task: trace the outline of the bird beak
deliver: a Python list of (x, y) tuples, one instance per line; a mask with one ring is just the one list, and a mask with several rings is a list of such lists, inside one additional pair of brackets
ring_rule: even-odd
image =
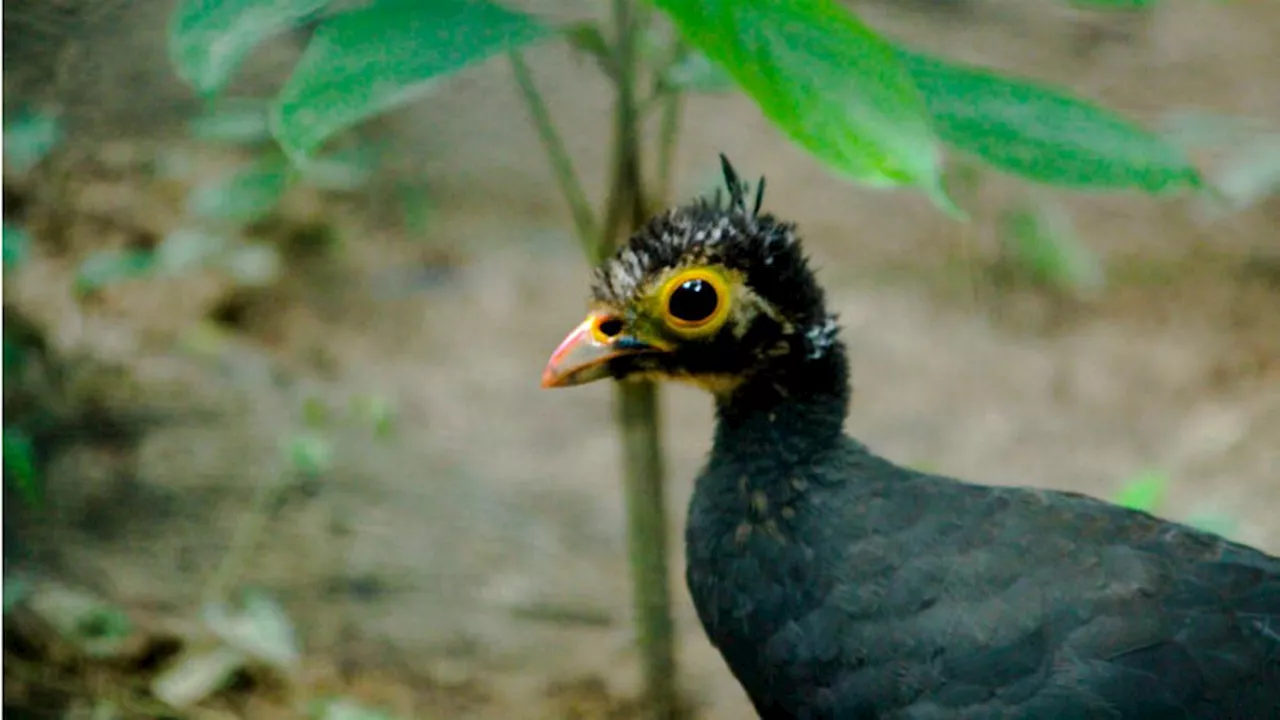
[(566, 387), (583, 384), (610, 377), (609, 363), (617, 358), (661, 351), (665, 349), (654, 344), (640, 340), (633, 335), (624, 332), (608, 337), (598, 329), (604, 320), (616, 319), (616, 316), (600, 313), (592, 313), (564, 339), (552, 354), (542, 374), (541, 386), (545, 388)]

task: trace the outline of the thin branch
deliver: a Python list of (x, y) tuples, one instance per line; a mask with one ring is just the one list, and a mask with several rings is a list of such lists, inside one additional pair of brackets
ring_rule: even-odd
[(257, 484), (247, 512), (237, 524), (226, 553), (207, 582), (202, 595), (202, 603), (207, 604), (227, 601), (236, 583), (249, 565), (273, 513), (273, 507), (280, 494), (290, 484), (284, 476), (277, 476)]
[(657, 189), (654, 200), (665, 204), (670, 203), (674, 177), (674, 159), (679, 133), (679, 122), (684, 98), (682, 92), (674, 91), (664, 97), (658, 137), (657, 181)]
[(535, 84), (530, 70), (519, 51), (511, 51), (510, 58), (514, 75), (542, 144), (552, 165), (553, 173), (562, 193), (570, 207), (576, 232), (588, 258), (594, 258), (596, 254), (594, 247), (599, 236), (595, 218), (577, 175), (563, 140), (556, 129), (545, 102)]
[[(665, 471), (658, 414), (658, 396), (653, 382), (616, 383), (616, 416), (623, 440), (628, 539), (636, 628), (649, 719), (674, 720), (679, 714), (674, 631), (669, 582), (668, 530), (664, 481)], [(597, 249), (602, 255), (624, 236), (642, 226), (647, 218), (640, 149), (641, 115), (637, 107), (638, 35), (647, 27), (648, 13), (632, 0), (614, 0), (616, 99), (612, 176), (605, 226)]]

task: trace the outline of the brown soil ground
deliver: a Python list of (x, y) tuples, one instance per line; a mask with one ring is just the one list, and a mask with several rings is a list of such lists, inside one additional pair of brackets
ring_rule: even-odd
[[(217, 278), (131, 284), (84, 306), (66, 288), (86, 249), (170, 230), (180, 219), (181, 188), (146, 178), (148, 157), (184, 146), (174, 128), (190, 102), (163, 64), (163, 12), (143, 4), (85, 27), (74, 43), (83, 59), (61, 87), (78, 138), (124, 136), (111, 142), (82, 141), (60, 161), (64, 173), (30, 190), (58, 208), (30, 267), (8, 281), (5, 302), (30, 316), (60, 353), (120, 367), (89, 379), (116, 404), (162, 406), (178, 420), (152, 428), (132, 446), (80, 444), (58, 455), (48, 473), (49, 500), (26, 531), (49, 576), (95, 589), (140, 618), (189, 617), (260, 486), (287, 475), (280, 445), (297, 432), (305, 399), (318, 398), (340, 411), (367, 394), (393, 399), (400, 414), (391, 438), (341, 414), (331, 425), (335, 467), (318, 482), (290, 484), (240, 578), (280, 597), (302, 634), (310, 692), (344, 692), (418, 718), (629, 718), (638, 675), (630, 630), (618, 449), (607, 386), (548, 393), (536, 385), (545, 356), (583, 311), (586, 271), (504, 63), (494, 62), (457, 78), (428, 100), (375, 124), (400, 152), (402, 167), (426, 173), (434, 207), (424, 236), (409, 238), (377, 203), (298, 196), (275, 234), (317, 223), (333, 226), (341, 243), (335, 254), (296, 262), (280, 285), (233, 300)], [(987, 281), (996, 244), (989, 214), (1024, 187), (999, 177), (985, 185), (977, 223), (961, 227), (913, 193), (879, 193), (839, 183), (776, 133), (742, 97), (691, 100), (677, 168), (681, 198), (705, 187), (723, 150), (749, 175), (768, 173), (769, 209), (799, 222), (851, 342), (857, 396), (848, 429), (890, 457), (965, 478), (1111, 494), (1123, 479), (1147, 468), (1163, 469), (1174, 481), (1162, 513), (1180, 519), (1213, 512), (1236, 520), (1235, 537), (1280, 552), (1280, 205), (1274, 200), (1225, 218), (1207, 220), (1191, 202), (1063, 195), (1083, 238), (1111, 263), (1116, 283), (1093, 303), (1069, 303)], [(1045, 2), (991, 0), (970, 3), (870, 4), (861, 9), (876, 26), (947, 54), (1057, 82), (1151, 121), (1170, 108), (1195, 108), (1280, 120), (1273, 68), (1280, 67), (1280, 7), (1272, 3), (1170, 3), (1142, 16), (1092, 15)], [(529, 54), (592, 195), (602, 196), (609, 98), (593, 68), (557, 46)], [(674, 564), (682, 682), (704, 719), (749, 717), (745, 698), (696, 624), (677, 558)], [(712, 431), (709, 401), (689, 388), (664, 389), (673, 543), (680, 547), (684, 503)], [(34, 62), (10, 79), (10, 13), (6, 13), (6, 99), (37, 88), (44, 67)], [(219, 311), (236, 329), (217, 343), (191, 328)], [(261, 83), (287, 65), (287, 48), (259, 59)], [(249, 717), (285, 713), (264, 700), (236, 706)], [(555, 13), (570, 16), (591, 4), (547, 3)]]

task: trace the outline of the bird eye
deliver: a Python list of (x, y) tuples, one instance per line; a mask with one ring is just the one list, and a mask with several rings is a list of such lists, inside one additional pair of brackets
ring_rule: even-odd
[(714, 287), (704, 279), (696, 278), (685, 281), (675, 288), (668, 300), (668, 311), (673, 318), (682, 322), (696, 324), (705, 321), (713, 315), (718, 307), (719, 299)]
[(700, 269), (685, 272), (675, 276), (665, 284), (662, 295), (663, 313), (669, 326), (685, 334), (703, 334), (716, 331), (726, 317), (729, 305), (727, 287), (722, 277), (710, 270)]

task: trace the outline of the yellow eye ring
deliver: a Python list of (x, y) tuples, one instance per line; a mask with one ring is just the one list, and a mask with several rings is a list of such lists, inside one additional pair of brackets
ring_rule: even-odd
[(723, 275), (710, 268), (697, 268), (676, 273), (664, 283), (659, 294), (661, 316), (668, 327), (687, 338), (709, 335), (717, 332), (727, 319), (731, 305), (729, 284)]

